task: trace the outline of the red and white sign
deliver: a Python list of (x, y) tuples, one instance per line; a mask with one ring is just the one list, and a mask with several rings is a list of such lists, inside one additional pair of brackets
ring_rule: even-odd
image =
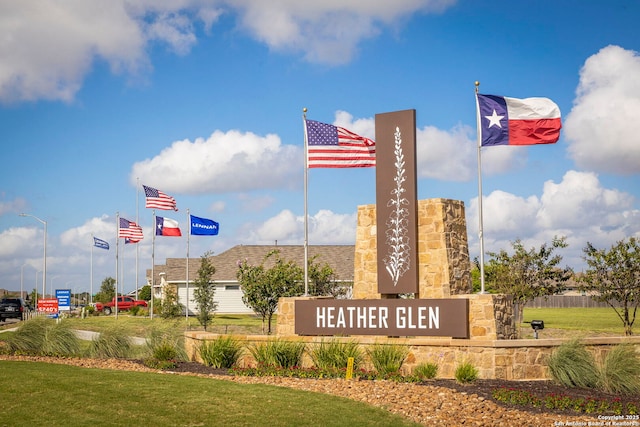
[(51, 298), (49, 299), (42, 299), (38, 300), (37, 307), (37, 311), (50, 314), (57, 314), (59, 310), (58, 305), (58, 298)]

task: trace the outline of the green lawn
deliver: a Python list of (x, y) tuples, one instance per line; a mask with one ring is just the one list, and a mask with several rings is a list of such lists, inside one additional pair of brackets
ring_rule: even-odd
[[(527, 323), (533, 320), (543, 320), (545, 328), (560, 329), (568, 331), (581, 331), (585, 336), (592, 332), (596, 332), (612, 334), (624, 335), (623, 323), (612, 308), (524, 308), (524, 328), (530, 327)], [(634, 330), (640, 330), (636, 322)], [(543, 330), (540, 335), (543, 336), (544, 332)]]
[(150, 425), (158, 427), (167, 426), (343, 426), (413, 426), (417, 425), (387, 411), (344, 398), (265, 385), (243, 385), (229, 381), (165, 374), (116, 371), (31, 362), (0, 361), (2, 376), (2, 404), (0, 408), (0, 426), (18, 425), (113, 426)]

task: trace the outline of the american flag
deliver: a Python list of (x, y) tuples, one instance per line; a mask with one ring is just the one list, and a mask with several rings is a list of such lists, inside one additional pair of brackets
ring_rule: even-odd
[(141, 227), (134, 222), (120, 217), (119, 222), (118, 238), (124, 238), (130, 242), (128, 243), (136, 243), (143, 239), (143, 233)]
[(146, 197), (146, 208), (152, 208), (164, 210), (173, 210), (178, 211), (176, 204), (176, 200), (172, 197), (154, 188), (143, 185)]
[(368, 138), (356, 134), (344, 128), (311, 120), (305, 120), (306, 124), (307, 148), (307, 161), (308, 168), (343, 168), (366, 167), (375, 167), (376, 163), (375, 157), (375, 142)]

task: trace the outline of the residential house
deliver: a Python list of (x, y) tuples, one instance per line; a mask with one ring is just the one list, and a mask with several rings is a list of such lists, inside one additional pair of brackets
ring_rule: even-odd
[[(216, 285), (214, 301), (218, 303), (216, 313), (253, 313), (253, 311), (242, 302), (242, 293), (236, 276), (238, 269), (239, 263), (245, 260), (252, 265), (260, 265), (271, 251), (278, 250), (282, 259), (286, 261), (290, 260), (303, 267), (304, 263), (304, 245), (238, 245), (218, 255), (214, 255), (210, 259), (212, 264), (216, 269), (213, 279)], [(187, 258), (167, 258), (165, 265), (155, 265), (153, 270), (154, 278), (154, 294), (156, 298), (162, 298), (168, 286), (173, 286), (177, 291), (178, 301), (189, 309), (189, 315), (195, 315), (197, 311), (197, 305), (193, 300), (193, 292), (200, 267), (201, 259), (197, 257), (188, 259), (188, 289), (186, 284), (187, 270)], [(349, 285), (353, 284), (355, 245), (314, 245), (308, 247), (308, 258), (321, 265), (328, 264), (332, 269), (337, 280)], [(147, 278), (152, 277), (150, 268), (147, 272)], [(270, 261), (264, 265), (270, 267), (274, 263)]]

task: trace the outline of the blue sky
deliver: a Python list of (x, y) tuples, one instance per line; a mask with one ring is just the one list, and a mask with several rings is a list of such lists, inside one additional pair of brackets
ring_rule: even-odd
[[(220, 253), (238, 244), (303, 244), (303, 107), (309, 119), (336, 124), (374, 139), (374, 114), (407, 109), (416, 109), (418, 148), (418, 199), (449, 198), (465, 202), (471, 258), (478, 256), (478, 192), (474, 81), (480, 81), (480, 92), (521, 98), (541, 96), (553, 99), (562, 110), (563, 128), (559, 142), (551, 146), (482, 148), (483, 222), (486, 251), (509, 249), (512, 241), (521, 238), (527, 247), (537, 246), (557, 236), (566, 236), (570, 246), (560, 252), (566, 264), (580, 271), (584, 266), (581, 256), (587, 241), (602, 249), (631, 236), (640, 237), (640, 143), (636, 131), (640, 110), (640, 2), (619, 0), (608, 2), (561, 1), (513, 2), (433, 0), (347, 1), (184, 0), (173, 2), (138, 0), (44, 2), (0, 2), (0, 135), (3, 164), (0, 173), (0, 289), (41, 289), (43, 226), (36, 219), (17, 215), (23, 211), (47, 222), (47, 287), (89, 291), (92, 259), (94, 291), (106, 276), (115, 276), (115, 214), (134, 221), (138, 215), (146, 237), (139, 245), (138, 283), (144, 284), (145, 270), (151, 267), (152, 211), (144, 208), (143, 183), (177, 198), (179, 212), (156, 211), (157, 215), (177, 220), (186, 236), (187, 212), (220, 222), (220, 235), (213, 237), (192, 236), (189, 245), (191, 258), (209, 251)], [(374, 169), (311, 169), (309, 173), (309, 244), (354, 244), (357, 206), (376, 203)], [(186, 255), (187, 237), (156, 237), (155, 264)], [(126, 292), (135, 288), (135, 249), (121, 244), (119, 282)], [(91, 234), (111, 243), (111, 251), (91, 250)]]

